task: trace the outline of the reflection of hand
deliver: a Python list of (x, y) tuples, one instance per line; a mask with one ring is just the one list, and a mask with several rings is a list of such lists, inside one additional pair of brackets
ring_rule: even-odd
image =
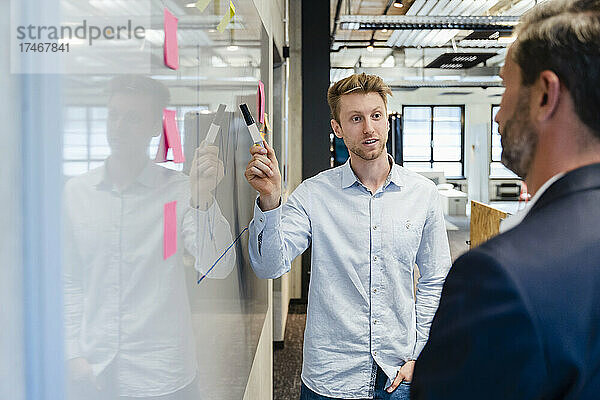
[(222, 162), (218, 157), (219, 148), (202, 142), (195, 152), (190, 171), (190, 175), (191, 193), (192, 197), (191, 202), (192, 207), (199, 208), (197, 207), (212, 204), (212, 192), (217, 186), (224, 176), (224, 166)]
[(259, 202), (261, 210), (265, 211), (277, 208), (279, 206), (281, 194), (281, 177), (276, 156), (273, 148), (263, 141), (264, 148), (259, 146), (253, 146), (250, 150), (252, 158), (248, 164), (245, 173), (245, 177), (252, 187), (260, 193), (260, 198)]
[(398, 372), (396, 377), (390, 386), (386, 389), (388, 393), (392, 393), (402, 382), (408, 383), (412, 382), (413, 373), (415, 364), (415, 360), (410, 360), (403, 365)]
[(96, 389), (100, 390), (98, 383), (94, 374), (91, 366), (85, 358), (80, 357), (69, 360), (69, 372), (71, 379), (75, 382), (93, 385)]

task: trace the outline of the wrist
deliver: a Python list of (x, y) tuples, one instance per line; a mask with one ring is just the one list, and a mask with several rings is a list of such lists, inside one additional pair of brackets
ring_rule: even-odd
[(259, 206), (262, 211), (269, 211), (279, 207), (280, 203), (281, 203), (281, 199), (280, 195), (270, 195), (266, 196), (260, 195), (259, 198)]

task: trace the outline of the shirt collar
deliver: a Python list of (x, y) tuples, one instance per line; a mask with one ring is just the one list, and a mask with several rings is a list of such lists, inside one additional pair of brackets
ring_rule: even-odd
[(545, 182), (538, 190), (532, 198), (526, 205), (524, 209), (521, 210), (514, 214), (510, 215), (506, 218), (500, 222), (500, 232), (502, 233), (515, 227), (521, 223), (525, 218), (534, 205), (542, 195), (552, 184), (566, 174), (564, 173), (560, 173), (555, 175)]
[(562, 172), (555, 175), (546, 181), (537, 191), (529, 202), (527, 209), (527, 213), (529, 211), (542, 195), (552, 184), (565, 175), (565, 174), (566, 173)]
[[(359, 180), (352, 169), (350, 163), (350, 158), (342, 165), (342, 187), (343, 189), (347, 188), (351, 186), (355, 183), (361, 184)], [(383, 186), (383, 188), (387, 187), (390, 182), (394, 184), (399, 187), (402, 186), (401, 171), (400, 167), (396, 164), (394, 162), (393, 158), (388, 153), (388, 159), (392, 166), (391, 170)]]

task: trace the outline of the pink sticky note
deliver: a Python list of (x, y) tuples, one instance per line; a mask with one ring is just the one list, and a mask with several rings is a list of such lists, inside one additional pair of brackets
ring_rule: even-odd
[(177, 163), (181, 163), (185, 162), (185, 158), (183, 152), (180, 135), (177, 127), (176, 118), (176, 111), (173, 110), (163, 109), (163, 133), (160, 142), (158, 151), (155, 160), (157, 162), (163, 162), (167, 161), (167, 153), (169, 148), (173, 149), (173, 162)]
[(167, 156), (168, 148), (166, 142), (164, 128), (164, 122), (163, 125), (163, 132), (161, 135), (159, 146), (155, 159), (156, 162), (166, 162), (167, 160)]
[(178, 19), (166, 8), (164, 8), (164, 59), (165, 65), (172, 69), (178, 69), (179, 65), (178, 45), (177, 38), (177, 31)]
[(164, 204), (163, 245), (163, 257), (165, 260), (174, 254), (177, 250), (177, 228), (176, 207), (177, 201), (173, 201), (168, 203)]
[(266, 102), (264, 90), (264, 86), (263, 82), (259, 80), (258, 82), (257, 101), (257, 112), (258, 120), (260, 123), (264, 123), (264, 116), (266, 104), (264, 103)]

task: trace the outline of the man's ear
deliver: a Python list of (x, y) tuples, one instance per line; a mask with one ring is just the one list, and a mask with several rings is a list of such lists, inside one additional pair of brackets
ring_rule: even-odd
[(331, 126), (334, 133), (338, 138), (342, 138), (342, 133), (341, 135), (342, 130), (340, 125), (335, 119), (331, 119)]
[(544, 122), (549, 120), (554, 114), (559, 106), (561, 93), (561, 85), (559, 77), (552, 71), (548, 70), (544, 70), (540, 74), (536, 82), (532, 97), (534, 110), (533, 110), (535, 119), (539, 122)]

